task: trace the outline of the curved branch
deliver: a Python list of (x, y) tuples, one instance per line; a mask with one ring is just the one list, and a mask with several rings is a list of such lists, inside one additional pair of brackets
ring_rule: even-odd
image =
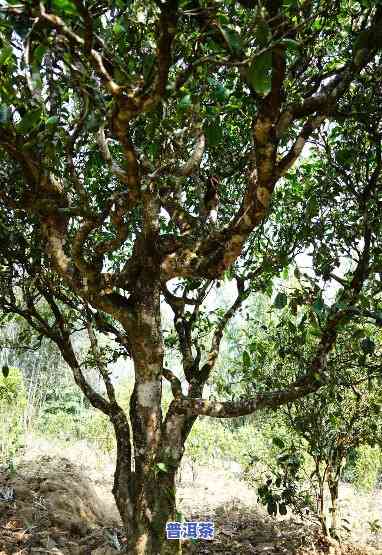
[(128, 173), (117, 164), (112, 158), (106, 139), (104, 129), (104, 125), (97, 131), (97, 144), (99, 148), (102, 157), (107, 164), (110, 168), (112, 173), (120, 179), (123, 183), (129, 183), (129, 178)]
[(293, 165), (300, 155), (307, 141), (316, 129), (318, 129), (325, 120), (325, 116), (315, 116), (317, 117), (310, 118), (303, 126), (296, 140), (291, 148), (287, 154), (280, 161), (277, 166), (277, 175), (280, 177), (284, 175)]
[(181, 176), (190, 176), (199, 167), (204, 153), (205, 147), (205, 136), (202, 130), (198, 130), (196, 138), (196, 143), (193, 151), (188, 160), (184, 165), (180, 167), (178, 171)]
[[(59, 16), (46, 12), (45, 7), (41, 1), (40, 6), (41, 18), (68, 39), (71, 44), (85, 48), (86, 40), (81, 37), (72, 31)], [(119, 95), (121, 91), (120, 87), (113, 79), (105, 67), (104, 60), (101, 54), (92, 48), (88, 51), (89, 58), (94, 68), (110, 93), (115, 96)], [(86, 43), (87, 50), (89, 50), (88, 45)]]
[(252, 398), (238, 401), (232, 401), (222, 402), (188, 398), (180, 400), (173, 401), (171, 407), (174, 412), (180, 414), (184, 414), (189, 417), (203, 415), (218, 418), (230, 418), (252, 414), (259, 410), (267, 408), (274, 408), (305, 396), (315, 391), (320, 387), (320, 383), (312, 384), (294, 387), (289, 389), (259, 394)]
[(162, 374), (165, 379), (170, 382), (172, 392), (175, 399), (179, 399), (179, 398), (183, 399), (184, 397), (182, 390), (181, 382), (180, 381), (171, 370), (164, 368), (162, 370)]
[(98, 370), (105, 384), (107, 394), (111, 405), (116, 405), (116, 401), (115, 390), (110, 378), (109, 373), (102, 360), (102, 356), (99, 350), (97, 340), (94, 331), (92, 323), (92, 319), (90, 314), (88, 314), (87, 321), (87, 331), (90, 342), (90, 345), (93, 357)]
[(228, 309), (220, 320), (213, 335), (210, 349), (207, 355), (207, 360), (200, 369), (199, 374), (195, 377), (199, 385), (204, 385), (208, 379), (212, 370), (214, 367), (219, 354), (221, 341), (223, 336), (224, 331), (229, 321), (235, 314), (249, 294), (249, 287), (245, 290), (244, 279), (236, 277), (237, 287), (238, 293), (236, 298), (232, 305)]

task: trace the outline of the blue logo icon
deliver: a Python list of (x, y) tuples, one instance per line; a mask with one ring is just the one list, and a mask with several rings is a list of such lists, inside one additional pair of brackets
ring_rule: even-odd
[(178, 539), (197, 539), (210, 540), (214, 539), (214, 522), (200, 522), (192, 521), (190, 522), (168, 522), (166, 525), (166, 536), (168, 540)]

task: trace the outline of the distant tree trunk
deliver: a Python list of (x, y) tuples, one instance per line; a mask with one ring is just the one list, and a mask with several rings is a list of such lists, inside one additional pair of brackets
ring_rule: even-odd
[(317, 506), (317, 510), (322, 532), (326, 537), (328, 534), (328, 530), (326, 522), (325, 507), (324, 493), (325, 477), (325, 471), (322, 476), (320, 469), (320, 461), (316, 461), (315, 464), (316, 464), (315, 473), (317, 477), (318, 483)]
[(333, 473), (333, 469), (329, 468), (327, 481), (329, 489), (331, 502), (331, 510), (330, 508), (331, 516), (331, 520), (330, 535), (333, 537), (337, 537), (338, 521), (338, 499), (339, 481), (341, 472), (341, 462), (336, 472)]
[(324, 483), (323, 481), (319, 483), (319, 517), (323, 534), (326, 536), (328, 535), (328, 530), (326, 520), (325, 510), (324, 497)]

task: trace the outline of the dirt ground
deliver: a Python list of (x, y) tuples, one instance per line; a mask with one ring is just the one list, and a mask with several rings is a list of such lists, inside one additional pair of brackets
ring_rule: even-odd
[[(17, 466), (16, 473), (0, 472), (0, 485), (14, 488), (16, 497), (14, 501), (0, 502), (0, 555), (18, 554), (109, 555), (122, 552), (125, 540), (111, 493), (112, 465), (93, 460), (85, 445), (80, 448), (55, 451), (50, 447), (49, 455), (31, 451)], [(277, 519), (269, 517), (257, 503), (255, 492), (237, 477), (221, 468), (202, 467), (198, 469), (195, 482), (186, 464), (178, 489), (178, 506), (184, 520), (213, 520), (215, 525), (215, 539), (211, 541), (184, 542), (184, 554), (228, 554), (363, 555), (382, 555), (382, 538), (368, 533), (367, 522), (376, 519), (382, 520), (382, 491), (372, 496), (357, 496), (351, 487), (343, 486), (342, 505), (343, 515), (350, 522), (351, 538), (340, 545), (322, 538), (313, 526), (288, 516)], [(78, 464), (82, 460), (87, 464)]]
[(186, 546), (185, 553), (196, 554), (274, 554), (316, 555), (326, 554), (333, 555), (373, 555), (382, 554), (382, 536), (375, 538), (369, 531), (367, 521), (382, 517), (382, 491), (374, 495), (359, 495), (348, 485), (342, 484), (341, 514), (348, 522), (351, 532), (350, 537), (340, 545), (336, 542), (323, 537), (314, 525), (307, 522), (302, 523), (298, 518), (291, 516), (272, 518), (267, 515), (262, 507), (258, 505), (255, 491), (223, 469), (212, 469), (208, 467), (200, 467), (194, 482), (191, 473), (184, 472), (182, 482), (178, 487), (178, 505), (186, 520), (214, 521), (216, 533), (214, 541)]

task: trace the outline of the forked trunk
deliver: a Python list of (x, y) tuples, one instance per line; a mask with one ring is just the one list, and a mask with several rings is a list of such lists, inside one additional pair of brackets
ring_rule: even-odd
[(181, 555), (181, 546), (178, 540), (168, 540), (166, 536), (166, 523), (172, 521), (177, 521), (176, 514), (175, 479), (175, 471), (157, 463), (150, 469), (146, 471), (128, 473), (128, 468), (127, 462), (129, 457), (121, 441), (117, 439), (117, 463), (114, 482), (113, 492), (126, 533), (128, 541), (128, 553), (132, 555)]

